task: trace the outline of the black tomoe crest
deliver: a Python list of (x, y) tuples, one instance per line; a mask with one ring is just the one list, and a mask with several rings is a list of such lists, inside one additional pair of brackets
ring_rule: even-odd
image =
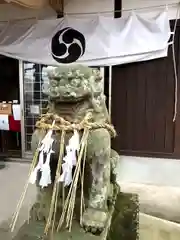
[(67, 64), (72, 63), (76, 61), (84, 54), (86, 46), (86, 43), (85, 38), (82, 33), (72, 28), (68, 27), (59, 31), (53, 36), (51, 44), (51, 51), (53, 59), (60, 63)]

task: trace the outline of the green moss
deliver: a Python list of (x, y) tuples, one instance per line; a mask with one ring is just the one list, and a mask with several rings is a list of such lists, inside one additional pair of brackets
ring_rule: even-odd
[(120, 193), (117, 198), (115, 208), (112, 219), (111, 226), (107, 240), (120, 240), (118, 239), (125, 240), (134, 240), (138, 239), (138, 235), (139, 217), (139, 204), (137, 195), (131, 194)]

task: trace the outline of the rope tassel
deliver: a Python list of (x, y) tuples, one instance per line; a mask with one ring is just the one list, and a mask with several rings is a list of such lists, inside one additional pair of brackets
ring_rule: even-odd
[(68, 229), (69, 227), (69, 231), (71, 231), (72, 225), (73, 216), (75, 203), (77, 188), (78, 181), (80, 178), (81, 168), (81, 164), (83, 156), (89, 133), (89, 129), (85, 129), (82, 137), (79, 154), (78, 153), (78, 158), (74, 174), (72, 182), (70, 186), (69, 192), (67, 197), (65, 201), (64, 207), (62, 213), (57, 229), (57, 231), (59, 231), (65, 221), (65, 217), (66, 219), (66, 225)]
[[(35, 184), (37, 177), (38, 171), (41, 171), (41, 178), (39, 184), (42, 188), (46, 187), (50, 184), (52, 184), (51, 180), (50, 157), (53, 152), (52, 147), (54, 140), (52, 136), (53, 131), (61, 131), (61, 136), (59, 149), (59, 157), (56, 171), (55, 180), (53, 184), (53, 189), (48, 218), (44, 231), (44, 235), (48, 234), (50, 227), (53, 234), (53, 231), (55, 226), (57, 207), (58, 205), (59, 185), (61, 181), (63, 187), (62, 191), (63, 195), (63, 207), (57, 229), (58, 232), (65, 222), (67, 228), (71, 231), (75, 205), (78, 181), (81, 185), (81, 195), (80, 218), (80, 223), (82, 223), (82, 215), (85, 208), (84, 199), (84, 194), (83, 190), (84, 186), (84, 175), (86, 160), (87, 142), (90, 131), (93, 129), (106, 128), (114, 138), (116, 136), (116, 132), (113, 126), (107, 122), (99, 122), (97, 123), (92, 121), (92, 113), (88, 112), (81, 122), (73, 124), (56, 115), (49, 113), (42, 115), (41, 119), (36, 124), (36, 128), (47, 130), (47, 134), (40, 143), (34, 156), (28, 179), (14, 215), (13, 216), (11, 227), (11, 231), (13, 231), (23, 202), (28, 188), (29, 183)], [(65, 140), (66, 132), (75, 132), (69, 141), (68, 146), (66, 146), (66, 154), (64, 157)], [(65, 191), (64, 186), (69, 186), (69, 191), (67, 196), (65, 196)], [(83, 130), (83, 135), (80, 142), (79, 132)], [(48, 123), (54, 119), (53, 124)], [(72, 172), (73, 167), (75, 167), (74, 174)]]
[[(56, 176), (54, 184), (53, 189), (52, 197), (50, 207), (48, 219), (46, 225), (44, 232), (45, 235), (47, 235), (53, 219), (53, 212), (55, 216), (56, 214), (56, 210), (58, 209), (55, 209), (56, 204), (56, 200), (58, 196), (58, 186), (59, 184), (57, 180), (60, 174), (62, 164), (62, 160), (64, 151), (65, 140), (65, 136), (66, 132), (64, 131), (62, 131), (61, 136), (60, 145), (60, 149), (58, 162), (56, 172)], [(54, 218), (55, 220), (55, 217)]]
[(12, 221), (10, 226), (11, 232), (13, 232), (18, 218), (21, 208), (27, 192), (30, 180), (30, 178), (34, 169), (36, 165), (38, 160), (38, 156), (39, 152), (38, 149), (37, 149), (34, 155), (32, 163), (30, 169), (28, 179), (24, 187), (24, 190), (21, 196), (16, 209), (15, 213), (13, 214)]

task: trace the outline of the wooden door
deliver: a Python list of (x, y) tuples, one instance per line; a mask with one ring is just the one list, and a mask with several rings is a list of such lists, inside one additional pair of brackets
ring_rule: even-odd
[[(168, 56), (169, 57), (145, 62), (122, 65), (113, 67), (112, 74), (112, 120), (118, 133), (118, 137), (113, 142), (113, 147), (122, 154), (135, 155), (140, 156), (144, 155), (157, 156), (176, 156), (180, 157), (180, 121), (179, 112), (175, 123), (173, 123), (175, 88), (174, 72), (171, 47), (170, 46)], [(179, 62), (180, 50), (179, 46), (180, 36), (180, 28), (178, 24), (175, 45), (177, 65), (179, 70)], [(180, 79), (178, 76), (178, 91), (180, 91)], [(179, 100), (178, 105), (178, 112), (179, 110)]]

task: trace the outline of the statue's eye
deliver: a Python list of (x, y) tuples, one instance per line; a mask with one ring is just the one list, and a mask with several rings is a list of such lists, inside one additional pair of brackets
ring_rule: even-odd
[(59, 83), (55, 80), (51, 80), (50, 82), (51, 86), (57, 86), (58, 84)]
[(71, 79), (73, 76), (73, 72), (68, 72), (67, 76), (69, 76), (67, 77)]
[(71, 85), (75, 87), (78, 87), (80, 84), (80, 79), (72, 79), (71, 81)]

